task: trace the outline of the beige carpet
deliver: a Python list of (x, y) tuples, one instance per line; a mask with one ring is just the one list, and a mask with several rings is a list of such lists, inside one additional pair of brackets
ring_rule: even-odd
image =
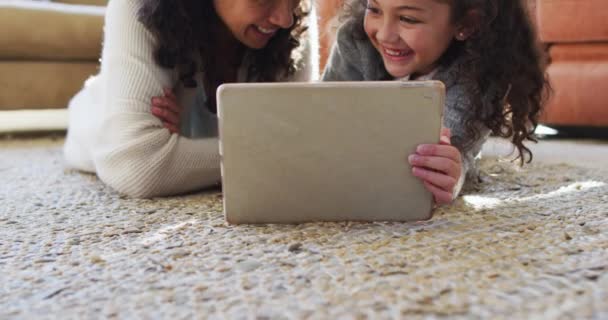
[(221, 194), (216, 191), (166, 199), (132, 200), (114, 193), (92, 176), (63, 169), (60, 149), (61, 139), (0, 140), (0, 307), (0, 318), (158, 318), (309, 319), (456, 318), (517, 319), (536, 318), (559, 319), (608, 319), (608, 173), (560, 165), (535, 165), (521, 169), (489, 159), (483, 163), (483, 182), (467, 196), (459, 198), (453, 206), (439, 209), (431, 221), (420, 223), (326, 223), (291, 226), (226, 226), (221, 213)]

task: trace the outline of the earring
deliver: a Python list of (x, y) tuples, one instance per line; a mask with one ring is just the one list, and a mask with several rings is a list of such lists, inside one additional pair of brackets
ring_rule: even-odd
[(466, 39), (465, 37), (465, 33), (463, 32), (459, 32), (456, 37), (458, 41), (459, 40), (462, 41)]

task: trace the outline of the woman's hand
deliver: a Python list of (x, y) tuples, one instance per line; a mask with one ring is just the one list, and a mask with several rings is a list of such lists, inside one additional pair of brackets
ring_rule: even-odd
[(172, 133), (179, 133), (179, 124), (180, 114), (182, 110), (181, 106), (177, 105), (177, 99), (171, 90), (164, 88), (164, 96), (153, 97), (151, 101), (152, 106), (151, 111), (153, 115), (154, 115), (162, 121), (164, 127), (168, 129)]
[(450, 139), (451, 135), (449, 128), (442, 128), (440, 140), (440, 144), (424, 144), (417, 147), (416, 152), (408, 157), (409, 162), (412, 166), (413, 175), (421, 179), (426, 189), (432, 193), (437, 204), (445, 204), (450, 203), (453, 199), (453, 190), (461, 176), (462, 168), (461, 154), (457, 148), (451, 145)]

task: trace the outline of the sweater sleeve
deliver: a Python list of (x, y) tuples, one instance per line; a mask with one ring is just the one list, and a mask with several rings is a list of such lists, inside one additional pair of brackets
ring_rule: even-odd
[(360, 62), (355, 61), (359, 55), (359, 51), (352, 36), (353, 33), (351, 24), (346, 23), (338, 29), (335, 42), (332, 47), (329, 58), (327, 62), (323, 73), (321, 77), (322, 81), (363, 81), (364, 77), (361, 69)]
[(164, 196), (186, 192), (217, 184), (220, 179), (220, 161), (217, 138), (201, 139), (188, 139), (175, 134), (171, 134), (151, 112), (151, 98), (162, 94), (163, 87), (173, 87), (173, 71), (162, 68), (155, 63), (153, 56), (156, 38), (137, 20), (138, 1), (124, 0), (111, 0), (108, 5), (104, 30), (104, 48), (102, 54), (102, 64), (99, 78), (102, 87), (101, 106), (103, 110), (99, 135), (91, 148), (97, 173), (101, 180), (118, 191), (134, 197), (145, 197)]
[(452, 136), (451, 141), (454, 146), (458, 148), (461, 154), (462, 162), (462, 170), (461, 175), (456, 185), (453, 190), (453, 199), (459, 195), (461, 190), (467, 179), (471, 179), (477, 175), (477, 170), (476, 161), (481, 151), (482, 146), (489, 135), (489, 130), (481, 123), (476, 124), (479, 135), (476, 140), (465, 130), (465, 124), (467, 119), (471, 118), (470, 102), (464, 94), (465, 90), (462, 84), (453, 84), (447, 88), (446, 106), (444, 110), (444, 117), (443, 122), (444, 126), (450, 129)]

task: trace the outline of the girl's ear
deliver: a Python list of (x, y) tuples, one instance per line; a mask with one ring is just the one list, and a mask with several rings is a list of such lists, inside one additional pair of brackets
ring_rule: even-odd
[(456, 40), (461, 41), (465, 41), (475, 33), (479, 28), (481, 21), (481, 14), (479, 9), (470, 9), (465, 15), (462, 20), (458, 23), (455, 36)]

